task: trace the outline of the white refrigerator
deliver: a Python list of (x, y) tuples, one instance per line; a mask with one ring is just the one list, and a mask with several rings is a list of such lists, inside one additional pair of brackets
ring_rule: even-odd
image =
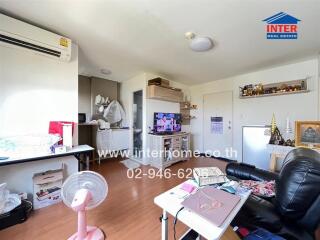
[(254, 126), (242, 126), (242, 162), (253, 165), (257, 167), (265, 170), (269, 170), (270, 162), (270, 155), (267, 151), (267, 145), (269, 142), (271, 135), (271, 126), (267, 125), (260, 125)]

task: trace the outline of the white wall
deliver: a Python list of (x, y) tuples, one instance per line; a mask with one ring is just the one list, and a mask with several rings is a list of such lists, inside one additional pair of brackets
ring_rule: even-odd
[[(0, 46), (0, 108), (0, 137), (25, 134), (48, 133), (49, 120), (57, 120), (77, 122), (78, 104), (78, 46), (72, 45), (72, 58), (71, 62), (62, 62), (57, 60), (34, 54), (30, 52), (17, 49), (8, 48)], [(77, 137), (77, 130), (74, 136), (75, 145)]]
[[(278, 127), (282, 130), (285, 128), (285, 122), (287, 117), (291, 118), (292, 124), (296, 120), (317, 120), (319, 115), (319, 85), (318, 81), (319, 77), (319, 62), (318, 58), (314, 58), (296, 63), (285, 65), (219, 80), (203, 84), (196, 85), (189, 87), (185, 85), (171, 81), (171, 85), (175, 87), (182, 88), (189, 101), (191, 97), (192, 104), (198, 105), (198, 110), (191, 110), (191, 114), (197, 118), (191, 120), (191, 126), (182, 130), (192, 132), (192, 148), (195, 150), (203, 151), (203, 95), (216, 92), (233, 91), (233, 140), (232, 147), (238, 151), (238, 160), (241, 160), (242, 148), (242, 126), (247, 125), (265, 125), (271, 123), (272, 114), (275, 113)], [(179, 104), (156, 100), (146, 99), (146, 92), (147, 80), (158, 76), (148, 73), (142, 73), (142, 74), (121, 83), (121, 88), (120, 99), (123, 104), (129, 119), (129, 126), (132, 126), (132, 112), (133, 92), (139, 90), (143, 90), (143, 128), (144, 132), (143, 137), (143, 148), (147, 149), (147, 133), (153, 124), (153, 114), (155, 111), (174, 112), (179, 112)], [(262, 83), (265, 84), (300, 79), (309, 77), (308, 81), (309, 93), (278, 96), (247, 99), (239, 99), (239, 87), (248, 84)], [(130, 142), (132, 142), (132, 133), (131, 136)]]
[[(153, 128), (153, 118), (154, 112), (180, 112), (180, 105), (177, 103), (170, 102), (151, 99), (146, 99), (147, 80), (158, 77), (160, 76), (149, 73), (142, 73), (129, 80), (122, 82), (120, 86), (120, 100), (126, 112), (130, 129), (130, 150), (134, 149), (133, 148), (133, 135), (132, 131), (133, 121), (133, 111), (132, 107), (133, 103), (133, 92), (140, 90), (143, 90), (143, 137), (142, 135), (143, 143), (143, 149), (148, 149), (148, 141), (147, 134), (150, 130), (149, 127)], [(172, 81), (169, 82), (172, 87), (181, 88), (185, 95), (190, 99), (190, 94), (189, 89), (186, 85)], [(148, 159), (145, 158), (141, 160), (144, 164), (148, 164)], [(189, 131), (189, 127), (183, 126), (183, 131)]]
[[(128, 125), (130, 127), (130, 131), (129, 148), (131, 152), (133, 149), (133, 128), (132, 130), (133, 122), (133, 92), (141, 90), (143, 90), (143, 127), (142, 125), (143, 132), (142, 137), (143, 145), (143, 149), (147, 148), (146, 147), (147, 131), (148, 131), (147, 127), (146, 116), (147, 116), (146, 111), (146, 75), (147, 74), (143, 73), (136, 76), (135, 77), (123, 82), (120, 85), (120, 101), (126, 113)], [(142, 159), (142, 163), (147, 164), (147, 160), (146, 159)]]
[(179, 113), (180, 111), (180, 104), (178, 103), (176, 103), (164, 101), (152, 99), (147, 99), (147, 127), (152, 129), (153, 128), (154, 120), (154, 112), (176, 113)]
[[(18, 49), (13, 49), (0, 46), (0, 137), (27, 134), (35, 134), (48, 133), (49, 121), (54, 120), (70, 121), (77, 122), (78, 104), (78, 46), (72, 45), (72, 58), (71, 62), (63, 62)], [(8, 182), (8, 188), (13, 191), (32, 193), (33, 189), (32, 177), (36, 173), (59, 168), (63, 162), (66, 164), (65, 178), (70, 174), (78, 171), (78, 161), (73, 157), (66, 157), (5, 166), (0, 167), (0, 183), (4, 182)], [(74, 140), (74, 144), (77, 144), (77, 129), (75, 129)]]
[[(153, 127), (153, 122), (154, 112), (159, 112), (176, 113), (180, 113), (180, 104), (178, 103), (164, 101), (152, 99), (147, 99), (146, 120), (148, 129)], [(190, 93), (189, 88), (187, 85), (183, 84), (170, 80), (170, 86), (182, 89), (182, 90), (184, 94), (184, 100), (189, 100), (190, 98)], [(147, 72), (146, 77), (146, 85), (148, 80), (152, 79), (160, 76), (152, 74)], [(190, 126), (188, 125), (183, 125), (182, 127), (182, 131), (190, 132)]]
[[(193, 148), (197, 150), (203, 151), (203, 135), (202, 131), (203, 119), (203, 95), (216, 92), (229, 91), (233, 91), (233, 146), (238, 152), (238, 159), (241, 160), (242, 136), (242, 126), (247, 125), (263, 125), (271, 123), (272, 114), (275, 113), (276, 118), (280, 131), (284, 129), (286, 117), (289, 117), (292, 121), (299, 120), (317, 120), (319, 115), (319, 107), (318, 58), (313, 59), (293, 64), (286, 65), (246, 74), (240, 75), (234, 77), (211, 82), (190, 87), (191, 97), (192, 104), (198, 104), (198, 110), (193, 110), (191, 114), (196, 116), (196, 119), (191, 120), (191, 131), (193, 135)], [(308, 84), (311, 92), (307, 93), (268, 97), (245, 99), (239, 99), (239, 87), (247, 84), (264, 83), (262, 84), (301, 79), (306, 77), (309, 76)]]

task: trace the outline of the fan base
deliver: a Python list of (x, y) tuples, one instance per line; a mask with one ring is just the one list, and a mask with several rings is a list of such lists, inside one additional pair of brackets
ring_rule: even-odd
[(86, 237), (83, 239), (78, 239), (77, 236), (78, 234), (76, 233), (72, 235), (72, 236), (67, 239), (70, 240), (104, 240), (105, 238), (104, 234), (99, 228), (91, 226), (88, 226), (87, 229), (87, 237)]

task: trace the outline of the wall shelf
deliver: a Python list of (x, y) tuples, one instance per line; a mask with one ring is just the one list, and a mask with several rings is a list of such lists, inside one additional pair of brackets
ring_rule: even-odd
[(184, 110), (196, 110), (198, 108), (195, 108), (191, 107), (187, 108), (184, 107), (179, 109)]
[(180, 109), (183, 110), (195, 110), (197, 109), (197, 105), (191, 105), (191, 103), (189, 102), (181, 102), (180, 105)]
[(160, 86), (154, 85), (149, 85), (151, 86), (147, 86), (147, 98), (150, 99), (162, 100), (163, 101), (175, 102), (179, 103), (182, 102), (183, 98), (183, 93), (181, 90), (177, 89)]
[(257, 95), (247, 96), (239, 96), (240, 99), (255, 98), (266, 97), (271, 96), (275, 96), (288, 95), (292, 94), (307, 93), (311, 91), (309, 90), (300, 90), (298, 91), (285, 92), (281, 92), (266, 94)]
[(254, 85), (252, 84), (244, 86), (239, 88), (239, 99), (256, 98), (261, 97), (276, 96), (293, 94), (304, 93), (310, 92), (307, 87), (307, 78), (304, 79), (295, 80), (291, 81), (281, 82), (270, 84), (264, 84), (266, 85), (258, 84)]
[(192, 119), (195, 119), (195, 116), (182, 116), (182, 124), (184, 125), (188, 125), (183, 123), (186, 121), (188, 121)]
[(195, 105), (193, 105), (189, 102), (181, 102), (180, 105), (180, 112), (182, 115), (182, 125), (190, 125), (190, 120), (194, 118), (196, 117), (190, 115), (190, 110), (196, 110), (197, 108), (197, 106)]

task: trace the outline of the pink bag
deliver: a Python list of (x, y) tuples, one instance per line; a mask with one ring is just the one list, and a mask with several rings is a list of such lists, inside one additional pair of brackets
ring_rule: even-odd
[[(63, 135), (63, 124), (72, 124), (72, 133), (73, 135), (75, 123), (74, 122), (60, 121), (50, 121), (49, 126), (49, 134), (58, 134), (62, 139)], [(62, 144), (62, 140), (58, 143), (61, 144)]]

